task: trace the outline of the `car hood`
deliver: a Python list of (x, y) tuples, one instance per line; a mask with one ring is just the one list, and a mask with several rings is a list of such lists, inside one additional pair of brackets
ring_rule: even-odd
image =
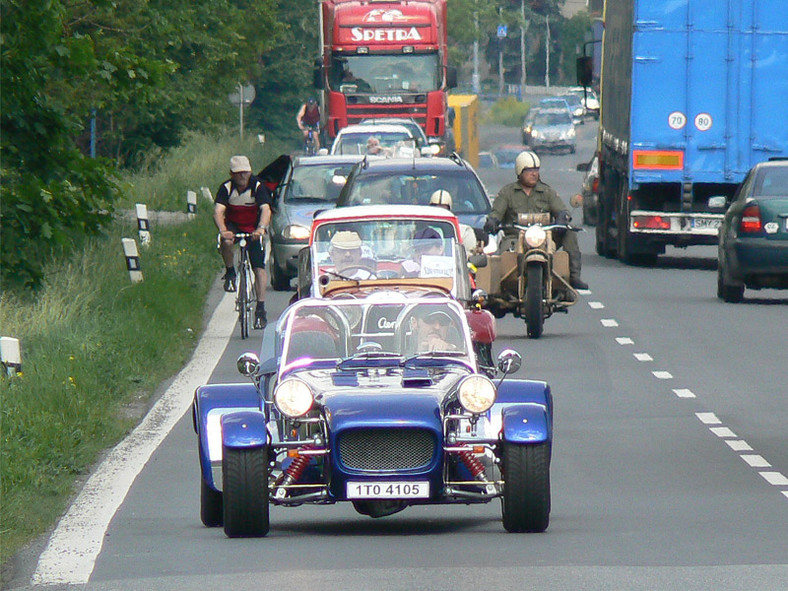
[(296, 224), (311, 228), (312, 223), (315, 212), (335, 208), (335, 202), (304, 199), (298, 200), (288, 201), (282, 208), (281, 214), (284, 218), (285, 223), (282, 225), (292, 224)]
[(442, 405), (447, 395), (453, 392), (459, 380), (469, 373), (459, 368), (445, 368), (429, 371), (425, 368), (367, 368), (350, 371), (313, 371), (299, 372), (298, 377), (307, 382), (315, 394), (315, 401), (325, 409), (325, 415), (333, 428), (398, 422), (440, 421)]

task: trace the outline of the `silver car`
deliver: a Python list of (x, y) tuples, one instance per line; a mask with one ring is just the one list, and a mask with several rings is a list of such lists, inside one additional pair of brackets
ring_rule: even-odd
[(293, 160), (276, 190), (274, 197), (274, 210), (270, 225), (270, 238), (271, 242), (270, 257), (267, 265), (272, 286), (276, 290), (286, 290), (290, 288), (290, 280), (298, 275), (298, 252), (307, 245), (314, 213), (320, 210), (333, 209), (337, 198), (353, 165), (362, 159), (360, 155), (343, 155), (341, 156), (319, 156), (299, 157)]
[(534, 151), (547, 150), (565, 150), (573, 154), (576, 150), (576, 130), (571, 116), (565, 109), (540, 109), (539, 113), (537, 113), (531, 126), (529, 144)]

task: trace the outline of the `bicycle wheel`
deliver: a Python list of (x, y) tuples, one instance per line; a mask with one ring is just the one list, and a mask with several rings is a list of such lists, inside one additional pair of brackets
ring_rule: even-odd
[(253, 296), (254, 290), (251, 265), (248, 258), (248, 254), (245, 250), (242, 252), (241, 263), (239, 266), (238, 305), (239, 317), (239, 321), (241, 329), (241, 338), (246, 339), (249, 335), (249, 329), (251, 322), (252, 310), (255, 300)]

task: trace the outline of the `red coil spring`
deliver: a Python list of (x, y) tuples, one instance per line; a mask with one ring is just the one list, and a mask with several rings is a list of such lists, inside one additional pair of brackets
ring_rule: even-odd
[[(291, 482), (297, 482), (301, 477), (304, 471), (310, 462), (310, 457), (305, 455), (298, 455), (290, 464), (284, 472), (284, 480)], [(309, 449), (313, 446), (305, 446), (299, 451)]]
[(465, 450), (458, 453), (461, 459), (471, 473), (474, 479), (479, 479), (484, 473), (484, 466), (478, 457), (473, 452)]

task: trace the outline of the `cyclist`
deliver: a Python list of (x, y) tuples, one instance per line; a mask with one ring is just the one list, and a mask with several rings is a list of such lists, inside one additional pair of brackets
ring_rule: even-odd
[(306, 144), (309, 131), (312, 130), (315, 143), (314, 149), (316, 153), (320, 147), (319, 134), (319, 125), (321, 115), (319, 105), (314, 97), (309, 97), (307, 101), (302, 104), (296, 118), (299, 129), (302, 131), (304, 142)]
[(262, 240), (270, 223), (272, 199), (270, 191), (260, 180), (253, 176), (249, 159), (243, 155), (235, 155), (230, 160), (230, 178), (221, 185), (216, 194), (214, 213), (214, 221), (221, 235), (220, 252), (225, 264), (224, 290), (228, 292), (236, 292), (236, 273), (233, 263), (233, 245), (235, 241), (235, 233), (252, 233), (254, 238), (250, 241), (249, 252), (250, 260), (255, 276), (255, 288), (257, 300), (254, 328), (259, 329), (265, 328), (267, 321), (264, 302), (266, 289), (265, 254)]

